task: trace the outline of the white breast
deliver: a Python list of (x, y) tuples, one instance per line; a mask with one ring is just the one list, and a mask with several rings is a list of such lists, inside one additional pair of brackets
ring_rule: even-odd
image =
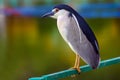
[[(66, 42), (68, 41), (69, 31), (71, 23), (70, 25), (70, 19), (68, 17), (64, 16), (60, 16), (59, 18), (58, 16), (57, 23), (58, 29), (63, 38)], [(71, 32), (71, 31), (70, 30), (70, 32)]]
[(67, 15), (62, 15), (57, 18), (57, 23), (58, 29), (64, 40), (68, 43), (72, 50), (76, 53), (78, 53), (76, 49), (79, 49), (80, 47), (80, 43), (81, 45), (81, 47), (83, 43), (86, 43), (85, 37), (86, 38), (82, 32), (80, 28), (81, 27), (78, 27), (76, 22), (75, 21), (73, 17), (69, 17), (67, 13), (65, 14)]
[(92, 53), (94, 52), (93, 48), (91, 44), (87, 39), (85, 35), (83, 33), (78, 25), (75, 20), (74, 15), (71, 17), (68, 16), (68, 14), (64, 15), (62, 15), (57, 18), (57, 23), (58, 29), (63, 38), (68, 44), (72, 50), (76, 53), (80, 55), (83, 55), (80, 53), (84, 53), (85, 55), (85, 52), (88, 56), (89, 52), (93, 52)]

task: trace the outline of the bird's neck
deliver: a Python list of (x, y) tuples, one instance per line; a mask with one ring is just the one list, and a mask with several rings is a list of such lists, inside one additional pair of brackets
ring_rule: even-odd
[(70, 19), (70, 18), (68, 13), (58, 16), (57, 21), (58, 25), (64, 25), (71, 20)]

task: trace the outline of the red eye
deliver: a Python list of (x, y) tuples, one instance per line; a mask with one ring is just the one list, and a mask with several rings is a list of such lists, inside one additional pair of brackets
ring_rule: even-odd
[(55, 12), (58, 12), (60, 10), (57, 8), (56, 7)]

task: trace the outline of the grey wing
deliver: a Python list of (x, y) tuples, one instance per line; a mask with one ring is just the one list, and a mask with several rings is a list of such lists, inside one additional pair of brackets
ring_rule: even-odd
[(82, 31), (79, 25), (75, 16), (74, 15), (73, 13), (72, 15), (71, 24), (73, 24), (75, 25), (72, 25), (72, 29), (74, 30), (70, 30), (73, 32), (71, 32), (72, 40), (70, 37), (69, 44), (70, 46), (75, 53), (80, 55), (81, 58), (94, 69), (97, 68), (97, 67), (99, 63), (99, 55), (97, 54), (96, 53), (92, 45), (86, 37), (84, 33)]

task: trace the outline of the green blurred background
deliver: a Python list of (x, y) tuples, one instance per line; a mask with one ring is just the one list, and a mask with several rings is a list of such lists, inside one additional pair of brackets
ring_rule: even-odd
[[(38, 77), (47, 74), (68, 69), (74, 65), (75, 55), (64, 41), (60, 35), (57, 29), (56, 22), (56, 20), (49, 18), (47, 18), (43, 19), (39, 17), (35, 17), (15, 16), (8, 16), (2, 15), (0, 20), (0, 80), (26, 80), (31, 77)], [(100, 50), (101, 60), (109, 59), (112, 58), (120, 56), (120, 18), (114, 17), (116, 18), (85, 18), (85, 19), (88, 23), (94, 32), (98, 40), (100, 46)], [(70, 77), (62, 80), (114, 80), (120, 80), (120, 64), (116, 64), (118, 65), (111, 65), (111, 66), (92, 71), (84, 73), (82, 73), (74, 78)], [(75, 8), (74, 6), (79, 3), (79, 4), (92, 3), (98, 3), (102, 2), (103, 3), (116, 2), (118, 1), (120, 3), (118, 0), (88, 0), (73, 0), (57, 0), (59, 1), (51, 0), (44, 0), (46, 1), (39, 0), (38, 2), (34, 3), (27, 3), (31, 1), (30, 0), (25, 4), (28, 5), (47, 5), (52, 3), (55, 4), (62, 3), (66, 3), (71, 5)], [(9, 1), (4, 5), (6, 6), (12, 6), (17, 4), (15, 4), (11, 3)], [(21, 2), (25, 0), (21, 0), (18, 4), (23, 6), (25, 2)], [(81, 59), (81, 65), (85, 65), (85, 64)], [(12, 2), (17, 1), (15, 0), (11, 0)]]

